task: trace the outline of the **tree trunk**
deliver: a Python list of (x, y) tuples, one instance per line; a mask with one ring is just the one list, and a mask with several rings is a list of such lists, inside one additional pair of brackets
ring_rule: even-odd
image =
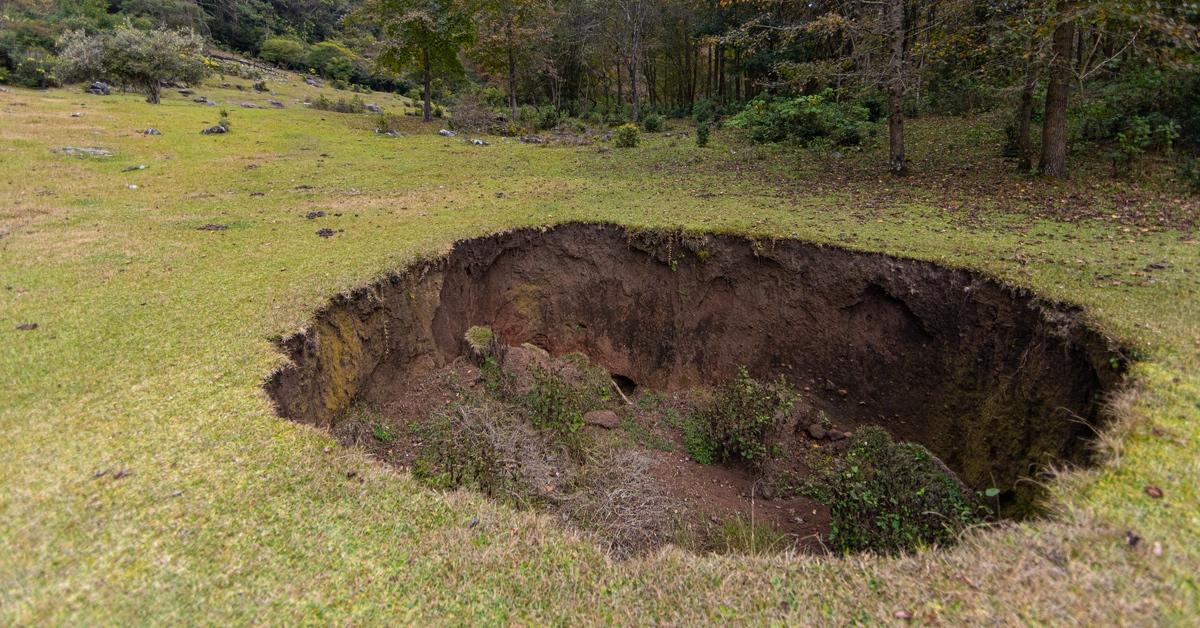
[(431, 67), (428, 48), (426, 46), (423, 50), (423, 120), (429, 123), (432, 119), (431, 96)]
[(511, 113), (511, 120), (516, 121), (518, 117), (516, 90), (516, 59), (513, 26), (510, 20), (505, 25), (505, 32), (507, 47), (508, 75), (508, 96)]
[(617, 80), (616, 87), (616, 105), (618, 113), (623, 113), (624, 107), (623, 80), (623, 74), (622, 63), (618, 61), (616, 68), (616, 76)]
[(1027, 77), (1021, 93), (1018, 115), (1018, 128), (1016, 141), (1018, 154), (1018, 169), (1022, 172), (1028, 172), (1032, 169), (1031, 152), (1031, 133), (1034, 90), (1036, 84), (1031, 72)]
[(1046, 92), (1040, 169), (1045, 176), (1056, 177), (1066, 176), (1067, 137), (1067, 110), (1072, 69), (1074, 34), (1074, 20), (1067, 20), (1057, 26), (1053, 33), (1052, 40), (1053, 57), (1049, 66), (1049, 78)]
[(725, 53), (723, 45), (717, 45), (717, 68), (716, 72), (717, 82), (717, 93), (718, 97), (721, 101), (725, 101), (726, 88), (725, 65)]
[(887, 0), (885, 7), (890, 48), (890, 54), (887, 83), (889, 114), (889, 171), (895, 175), (903, 175), (907, 173), (907, 166), (905, 153), (902, 102), (904, 91), (904, 0)]
[(146, 86), (146, 102), (155, 105), (160, 104), (161, 87), (157, 80), (149, 82)]
[(636, 51), (631, 58), (629, 69), (630, 77), (631, 111), (631, 118), (634, 123), (640, 122), (640, 107), (638, 87), (638, 57)]

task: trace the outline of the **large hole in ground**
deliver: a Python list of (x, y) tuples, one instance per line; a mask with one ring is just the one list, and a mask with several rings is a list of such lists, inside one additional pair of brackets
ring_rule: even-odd
[[(966, 492), (996, 516), (1024, 517), (1036, 512), (1040, 471), (1053, 464), (1086, 464), (1103, 397), (1118, 380), (1124, 365), (1106, 339), (1083, 325), (1077, 308), (1047, 301), (975, 273), (877, 254), (857, 253), (790, 240), (753, 240), (741, 236), (633, 230), (607, 225), (569, 224), (547, 229), (523, 229), (460, 242), (445, 257), (421, 262), (351, 294), (338, 296), (318, 313), (309, 329), (283, 342), (292, 363), (274, 374), (266, 387), (283, 417), (329, 429), (343, 444), (364, 447), (388, 463), (408, 468), (436, 485), (469, 484), (515, 504), (545, 507), (579, 528), (591, 529), (618, 554), (669, 542), (701, 548), (754, 550), (764, 537), (802, 548), (825, 548), (831, 520), (828, 505), (788, 486), (802, 484), (815, 452), (836, 455), (869, 426), (880, 426), (898, 441), (918, 443), (940, 458)], [(693, 419), (711, 409), (743, 369), (750, 377), (791, 391), (764, 432), (755, 459), (697, 455)], [(567, 408), (570, 417), (528, 419), (537, 412)], [(467, 331), (485, 326), (493, 336), (468, 342)], [(467, 446), (482, 438), (485, 450)]]

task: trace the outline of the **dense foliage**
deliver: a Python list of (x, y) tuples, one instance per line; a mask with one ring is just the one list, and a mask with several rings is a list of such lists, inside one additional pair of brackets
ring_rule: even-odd
[(836, 550), (843, 552), (869, 551), (888, 554), (907, 552), (933, 545), (947, 546), (955, 543), (959, 534), (967, 527), (981, 522), (985, 510), (976, 504), (973, 494), (938, 460), (923, 447), (913, 443), (895, 443), (883, 428), (870, 426), (858, 429), (845, 453), (831, 457), (814, 456), (810, 463), (814, 473), (806, 493), (830, 505), (831, 514), (830, 540)]
[(69, 32), (63, 39), (61, 69), (64, 76), (81, 80), (105, 79), (140, 90), (153, 105), (159, 102), (163, 82), (195, 83), (205, 77), (211, 70), (210, 62), (203, 56), (203, 41), (197, 34), (158, 29), (145, 32), (122, 24), (113, 30), (90, 35), (82, 31)]
[(124, 24), (139, 30), (194, 31), (217, 46), (254, 55), (289, 69), (319, 74), (342, 86), (356, 84), (397, 91), (425, 101), (449, 101), (466, 91), (487, 90), (488, 128), (515, 133), (552, 127), (569, 116), (615, 127), (630, 121), (652, 131), (659, 122), (646, 116), (688, 116), (717, 128), (725, 117), (759, 141), (852, 145), (869, 140), (886, 126), (892, 171), (906, 172), (903, 118), (926, 114), (955, 115), (999, 108), (1012, 110), (1006, 153), (1020, 169), (1065, 175), (1072, 150), (1104, 151), (1111, 156), (1116, 175), (1132, 173), (1145, 155), (1184, 156), (1200, 151), (1200, 84), (1197, 50), (1198, 4), (1183, 1), (1105, 0), (1084, 3), (1067, 0), (946, 0), (934, 3), (899, 0), (794, 3), (775, 0), (339, 0), (10, 0), (0, 11), (0, 80), (41, 88), (61, 81), (57, 58), (63, 33), (79, 29), (91, 35)]

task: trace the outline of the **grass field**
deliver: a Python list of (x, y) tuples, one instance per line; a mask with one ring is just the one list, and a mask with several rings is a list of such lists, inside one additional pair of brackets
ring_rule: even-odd
[[(1103, 164), (1079, 155), (1080, 175), (1061, 185), (1012, 175), (995, 156), (1000, 139), (992, 120), (915, 120), (910, 126), (914, 176), (901, 183), (876, 174), (879, 153), (817, 156), (792, 149), (752, 147), (721, 131), (707, 150), (677, 137), (647, 136), (637, 149), (524, 145), (499, 138), (475, 147), (413, 120), (399, 139), (376, 136), (369, 117), (309, 110), (297, 99), (315, 91), (293, 79), (264, 96), (211, 85), (199, 90), (231, 110), (233, 133), (202, 137), (220, 110), (171, 93), (155, 108), (134, 95), (88, 96), (75, 89), (0, 92), (0, 519), (0, 624), (415, 623), (429, 619), (495, 623), (893, 622), (966, 623), (1193, 624), (1200, 615), (1200, 256), (1195, 230), (1197, 202), (1152, 173), (1139, 183), (1107, 179)], [(1054, 514), (1049, 520), (981, 529), (955, 549), (909, 557), (697, 556), (675, 549), (620, 563), (536, 513), (510, 511), (469, 493), (438, 494), (354, 451), (341, 449), (323, 432), (276, 418), (259, 385), (281, 360), (270, 340), (296, 331), (327, 298), (467, 236), (570, 219), (785, 236), (975, 268), (1047, 295), (1081, 304), (1098, 327), (1137, 350), (1129, 390), (1111, 403), (1117, 420), (1096, 439), (1106, 458), (1101, 468), (1066, 473), (1050, 483)], [(112, 158), (80, 158), (53, 152), (63, 146), (104, 147)], [(238, 102), (282, 99), (287, 109), (241, 109)], [(377, 94), (365, 100), (395, 108), (394, 98)]]

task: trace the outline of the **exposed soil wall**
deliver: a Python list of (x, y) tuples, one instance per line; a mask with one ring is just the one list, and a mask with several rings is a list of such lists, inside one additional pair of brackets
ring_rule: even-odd
[(1029, 504), (1035, 485), (1018, 481), (1052, 462), (1084, 463), (1104, 392), (1117, 382), (1122, 366), (1104, 338), (1082, 325), (1076, 308), (1050, 303), (975, 273), (876, 254), (857, 253), (790, 240), (755, 241), (737, 236), (634, 231), (615, 226), (570, 224), (547, 229), (523, 229), (458, 243), (447, 257), (419, 263), (372, 286), (338, 297), (318, 313), (310, 329), (284, 341), (293, 363), (274, 374), (266, 387), (284, 417), (328, 428), (356, 397), (370, 403), (405, 394), (406, 380), (443, 365), (465, 352), (463, 334), (470, 325), (488, 325), (509, 343), (531, 342), (556, 354), (577, 351), (635, 383), (665, 390), (715, 384), (731, 377), (742, 364), (758, 377), (784, 375), (798, 388), (811, 391), (831, 416), (850, 424), (878, 423), (899, 438), (924, 443), (972, 487), (1001, 487), (1008, 511), (1020, 513)]

